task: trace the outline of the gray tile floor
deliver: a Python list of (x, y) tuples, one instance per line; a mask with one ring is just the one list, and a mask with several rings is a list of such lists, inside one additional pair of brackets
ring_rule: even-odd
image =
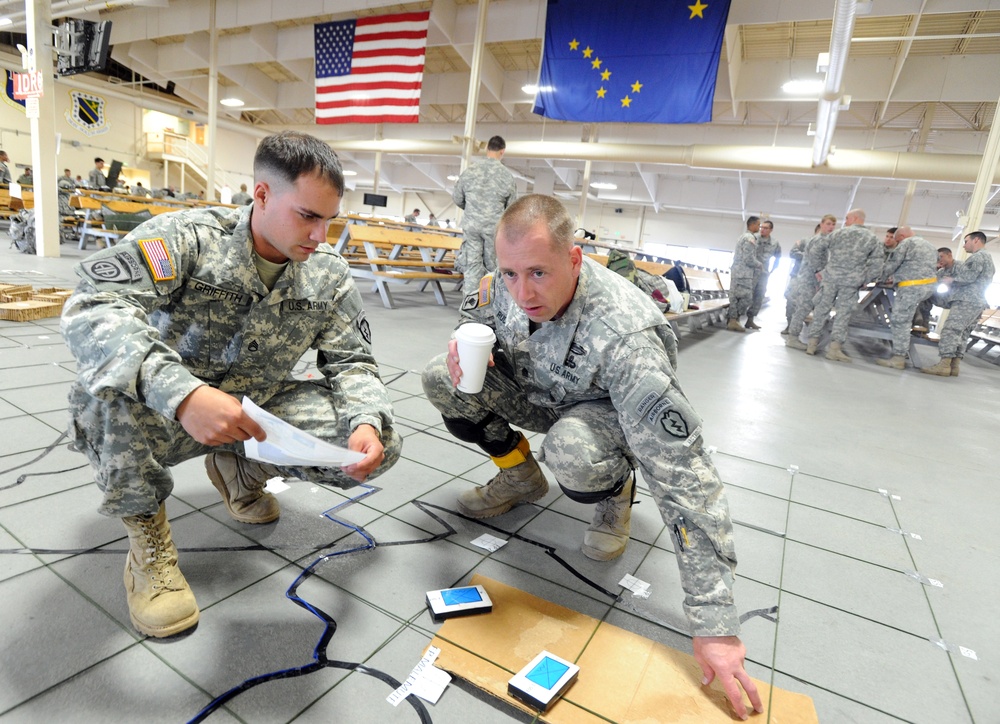
[[(0, 716), (4, 722), (185, 722), (214, 699), (250, 678), (309, 665), (324, 629), (321, 620), (286, 597), (289, 587), (314, 563), (296, 593), (337, 623), (326, 654), (347, 665), (265, 683), (237, 694), (209, 717), (211, 721), (278, 722), (299, 721), (416, 722), (414, 708), (386, 704), (389, 684), (349, 669), (356, 662), (403, 680), (437, 627), (424, 611), (423, 592), (465, 582), (474, 571), (687, 651), (673, 549), (647, 491), (640, 494), (632, 542), (621, 560), (598, 565), (577, 550), (590, 512), (557, 492), (491, 522), (513, 541), (492, 555), (468, 543), (490, 528), (450, 514), (456, 493), (493, 475), (486, 456), (451, 439), (420, 390), (419, 369), (443, 347), (456, 316), (454, 291), (447, 309), (417, 291), (396, 292), (397, 310), (383, 309), (376, 295), (363, 288), (377, 349), (405, 441), (402, 461), (376, 483), (379, 492), (345, 506), (361, 489), (341, 491), (301, 482), (280, 496), (284, 514), (274, 526), (244, 526), (229, 520), (197, 459), (176, 467), (176, 493), (167, 505), (185, 573), (198, 598), (203, 617), (194, 634), (171, 641), (143, 640), (129, 625), (121, 579), (125, 542), (120, 523), (97, 515), (98, 492), (83, 458), (56, 441), (65, 424), (65, 394), (75, 368), (54, 321), (0, 324)], [(719, 329), (683, 337), (679, 373), (689, 397), (705, 419), (705, 436), (729, 491), (740, 562), (736, 595), (742, 612), (779, 607), (777, 622), (755, 615), (743, 624), (752, 675), (813, 697), (822, 722), (1000, 722), (1000, 629), (997, 619), (1000, 537), (996, 443), (1000, 405), (1000, 369), (969, 357), (958, 380), (881, 369), (855, 347), (853, 366), (809, 357), (782, 346), (783, 310), (765, 310), (763, 332), (741, 337)], [(526, 716), (455, 684), (428, 713), (436, 722), (527, 722)], [(40, 259), (1, 249), (0, 283), (71, 284), (73, 266), (84, 253), (65, 247), (62, 259)], [(626, 572), (652, 583), (653, 596), (619, 603), (577, 579), (523, 539), (547, 543), (587, 579), (614, 592)]]

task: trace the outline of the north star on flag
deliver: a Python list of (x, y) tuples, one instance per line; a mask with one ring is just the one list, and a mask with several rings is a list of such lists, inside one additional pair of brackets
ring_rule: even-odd
[(394, 122), (418, 122), (429, 18), (429, 11), (425, 11), (315, 24), (316, 102), (316, 124)]

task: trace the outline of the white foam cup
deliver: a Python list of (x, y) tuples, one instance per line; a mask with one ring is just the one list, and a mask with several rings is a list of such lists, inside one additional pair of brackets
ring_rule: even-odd
[(473, 394), (482, 390), (490, 356), (496, 337), (492, 329), (487, 325), (476, 323), (467, 323), (462, 325), (455, 331), (454, 336), (456, 340), (460, 366), (462, 373), (457, 389), (463, 392)]

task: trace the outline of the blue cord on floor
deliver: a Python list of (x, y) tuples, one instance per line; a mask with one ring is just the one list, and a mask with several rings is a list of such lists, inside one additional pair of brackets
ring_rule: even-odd
[[(192, 724), (203, 721), (225, 703), (241, 693), (259, 684), (279, 679), (296, 677), (315, 672), (323, 668), (340, 668), (370, 675), (387, 683), (394, 691), (403, 684), (389, 675), (358, 663), (329, 660), (325, 651), (337, 628), (336, 621), (331, 616), (300, 597), (297, 592), (298, 586), (312, 575), (317, 566), (333, 557), (355, 552), (374, 549), (378, 544), (363, 528), (333, 517), (331, 513), (341, 508), (355, 503), (376, 492), (379, 488), (362, 483), (365, 492), (323, 512), (324, 517), (357, 533), (365, 540), (364, 544), (348, 549), (327, 554), (318, 558), (305, 568), (286, 591), (286, 597), (324, 622), (324, 630), (314, 650), (313, 656), (314, 662), (304, 666), (276, 671), (248, 679), (218, 696), (188, 722)], [(431, 724), (431, 719), (427, 710), (416, 696), (408, 696), (407, 701), (416, 711), (422, 724)]]

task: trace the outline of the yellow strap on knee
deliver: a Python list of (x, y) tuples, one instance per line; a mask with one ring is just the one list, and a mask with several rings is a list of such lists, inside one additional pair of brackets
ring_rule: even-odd
[(520, 438), (514, 450), (500, 457), (491, 457), (494, 463), (501, 469), (508, 469), (525, 462), (530, 451), (530, 445), (528, 440), (523, 434), (519, 434)]

